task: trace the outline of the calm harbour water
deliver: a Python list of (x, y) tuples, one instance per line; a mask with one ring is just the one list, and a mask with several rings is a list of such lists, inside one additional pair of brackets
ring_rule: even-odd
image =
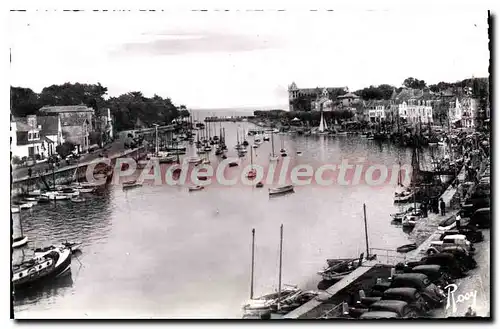
[[(97, 195), (89, 195), (85, 203), (59, 202), (55, 205), (38, 205), (22, 214), (24, 231), (30, 240), (28, 249), (65, 241), (82, 241), (82, 255), (73, 260), (71, 278), (54, 284), (29, 296), (14, 299), (15, 318), (45, 317), (134, 318), (241, 318), (241, 304), (249, 297), (251, 242), (251, 229), (256, 228), (255, 295), (275, 290), (278, 280), (279, 242), (279, 226), (284, 224), (283, 282), (314, 290), (321, 278), (315, 273), (323, 268), (327, 258), (355, 257), (365, 250), (363, 215), (363, 202), (367, 207), (368, 228), (371, 247), (393, 249), (412, 240), (401, 228), (390, 224), (389, 214), (398, 210), (393, 203), (394, 186), (386, 185), (376, 188), (365, 186), (298, 187), (295, 193), (269, 200), (267, 189), (233, 187), (210, 188), (190, 194), (185, 186), (146, 186), (125, 192), (118, 186), (109, 186)], [(339, 163), (344, 156), (351, 159), (366, 157), (367, 161), (391, 166), (397, 162), (410, 163), (411, 151), (388, 144), (354, 137), (317, 137), (283, 136), (285, 145), (294, 163)], [(235, 155), (236, 123), (225, 123), (229, 156)], [(268, 141), (256, 150), (255, 163), (267, 163), (271, 147)], [(280, 149), (280, 137), (274, 140), (276, 151)], [(23, 252), (15, 250), (13, 257), (18, 260)], [(299, 157), (294, 154), (296, 150), (304, 153)], [(218, 161), (212, 153), (212, 163)], [(239, 127), (249, 127), (246, 122)]]

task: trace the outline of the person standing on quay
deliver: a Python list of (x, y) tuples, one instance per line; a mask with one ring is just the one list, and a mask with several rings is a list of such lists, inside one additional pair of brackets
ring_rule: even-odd
[(460, 213), (456, 215), (455, 224), (456, 222), (456, 228), (459, 232), (461, 228), (461, 218)]
[(444, 216), (446, 214), (445, 209), (446, 206), (444, 201), (441, 197), (439, 205), (440, 207), (441, 215)]

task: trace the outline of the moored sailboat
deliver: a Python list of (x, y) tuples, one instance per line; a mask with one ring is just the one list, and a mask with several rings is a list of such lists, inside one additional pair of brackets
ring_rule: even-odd
[(324, 135), (328, 134), (328, 129), (326, 121), (324, 119), (323, 115), (323, 111), (321, 111), (320, 126), (319, 124), (318, 130), (318, 134), (320, 135)]
[(252, 179), (256, 177), (257, 176), (257, 172), (255, 168), (253, 168), (253, 151), (251, 148), (250, 152), (251, 156), (251, 167), (247, 175), (248, 178), (252, 178)]
[(43, 251), (35, 252), (35, 256), (31, 260), (21, 263), (20, 265), (14, 266), (13, 271), (12, 283), (15, 289), (23, 289), (49, 279), (61, 276), (70, 270), (71, 266), (71, 249), (64, 247), (51, 247), (46, 249)]
[(270, 156), (269, 160), (271, 161), (274, 161), (278, 160), (278, 156), (275, 154), (274, 145), (274, 132), (271, 132), (271, 138), (272, 154), (271, 152)]
[(250, 299), (244, 303), (243, 308), (244, 312), (248, 314), (275, 312), (280, 312), (282, 304), (286, 298), (300, 291), (297, 287), (289, 285), (285, 285), (282, 288), (282, 266), (283, 244), (283, 223), (280, 227), (280, 244), (278, 288), (276, 292), (268, 294), (255, 298), (254, 297), (254, 266), (255, 244), (255, 229), (252, 229), (252, 253), (251, 276)]
[(26, 235), (25, 237), (23, 230), (22, 221), (21, 212), (19, 212), (19, 220), (20, 236), (16, 237), (13, 237), (12, 246), (12, 248), (16, 248), (20, 247), (24, 245), (28, 242), (28, 239)]

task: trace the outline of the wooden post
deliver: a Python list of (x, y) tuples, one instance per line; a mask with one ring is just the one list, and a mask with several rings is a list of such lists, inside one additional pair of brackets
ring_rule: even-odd
[(366, 209), (366, 204), (363, 204), (364, 220), (365, 233), (366, 245), (366, 257), (368, 260), (370, 255), (369, 252), (369, 246), (368, 235), (367, 226)]
[(254, 289), (254, 260), (255, 242), (255, 229), (252, 229), (252, 253), (251, 272), (251, 280), (250, 295), (250, 299), (253, 299)]

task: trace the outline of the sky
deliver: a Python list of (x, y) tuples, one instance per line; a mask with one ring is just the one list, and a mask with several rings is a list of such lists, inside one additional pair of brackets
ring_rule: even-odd
[(474, 76), (488, 77), (489, 57), (487, 11), (453, 11), (426, 13), (413, 11), (346, 11), (336, 12), (278, 11), (256, 12), (198, 12), (180, 11), (158, 12), (10, 12), (9, 31), (11, 54), (11, 85), (31, 88), (36, 92), (49, 85), (69, 82), (100, 83), (108, 88), (108, 96), (115, 96), (132, 91), (140, 91), (147, 96), (158, 95), (171, 98), (175, 104), (184, 104), (189, 108), (288, 107), (287, 87), (294, 81), (299, 88), (330, 87), (347, 87), (352, 91), (373, 85), (386, 83), (399, 86), (407, 76), (422, 79), (430, 84), (442, 81), (453, 82)]

